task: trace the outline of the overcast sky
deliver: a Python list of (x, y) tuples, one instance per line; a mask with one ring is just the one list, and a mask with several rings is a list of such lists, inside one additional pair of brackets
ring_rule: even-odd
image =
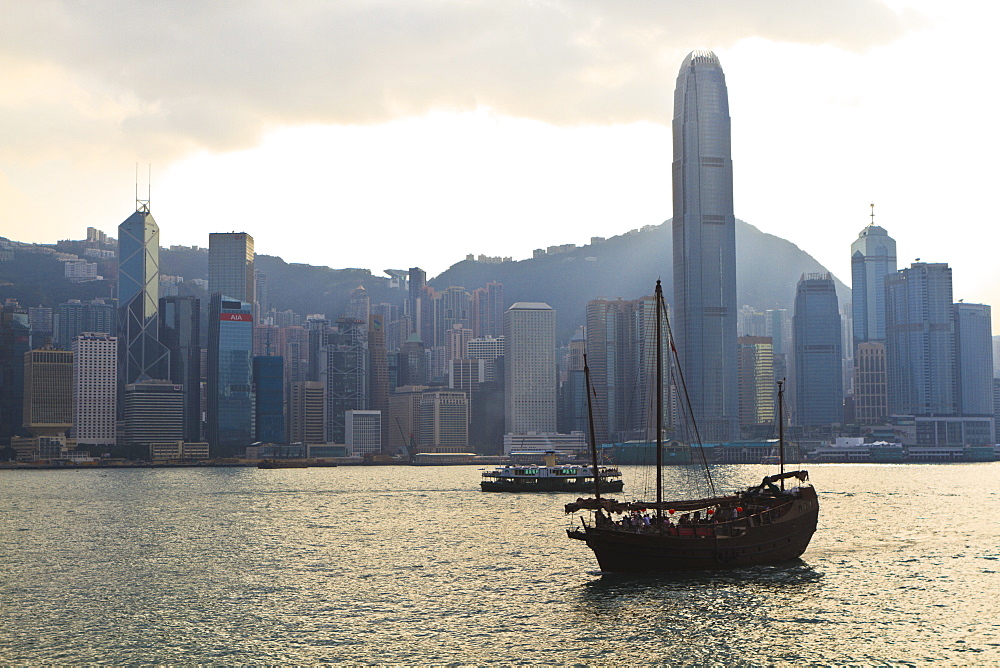
[(210, 231), (247, 231), (255, 237), (257, 251), (295, 262), (378, 270), (420, 265), (434, 276), (469, 253), (528, 258), (534, 248), (617, 234), (671, 217), (671, 95), (683, 56), (697, 47), (716, 51), (726, 72), (732, 117), (736, 215), (763, 230), (793, 241), (849, 284), (849, 247), (875, 207), (875, 220), (897, 240), (900, 267), (917, 259), (952, 264), (956, 299), (1000, 304), (997, 233), (996, 27), (1000, 10), (982, 1), (623, 0), (439, 1), (402, 0), (277, 2), (77, 2), (0, 0), (0, 235), (27, 242), (83, 237), (88, 225), (112, 234), (134, 208), (135, 164), (141, 163), (141, 191), (150, 165), (152, 210), (164, 244), (206, 245)]

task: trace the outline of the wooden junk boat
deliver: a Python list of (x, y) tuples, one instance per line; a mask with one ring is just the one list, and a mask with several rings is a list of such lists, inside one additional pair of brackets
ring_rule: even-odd
[(545, 453), (545, 465), (523, 464), (502, 466), (482, 473), (481, 490), (488, 492), (585, 492), (594, 488), (594, 472), (596, 468), (600, 488), (608, 492), (621, 492), (624, 488), (618, 468), (590, 466), (576, 464), (556, 465), (555, 453)]
[[(706, 498), (667, 500), (662, 499), (662, 396), (662, 322), (666, 322), (667, 337), (670, 333), (660, 282), (657, 281), (654, 298), (656, 307), (656, 495), (653, 501), (622, 502), (603, 497), (599, 479), (594, 483), (594, 498), (580, 499), (564, 506), (567, 513), (590, 509), (594, 517), (588, 522), (581, 516), (581, 527), (566, 530), (569, 538), (584, 541), (593, 551), (603, 572), (665, 572), (721, 569), (776, 563), (797, 558), (805, 551), (816, 528), (818, 517), (818, 498), (806, 471), (785, 472), (782, 406), (783, 386), (778, 384), (780, 474), (764, 477), (761, 483), (731, 495), (716, 496), (707, 462), (703, 461), (711, 495)], [(591, 414), (591, 457), (596, 462), (596, 445)], [(590, 398), (589, 370), (585, 362), (585, 374)], [(676, 350), (671, 341), (670, 346), (676, 363)]]

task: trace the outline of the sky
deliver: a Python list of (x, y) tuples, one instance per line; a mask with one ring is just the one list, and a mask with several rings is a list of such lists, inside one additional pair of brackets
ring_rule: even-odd
[(726, 74), (732, 116), (735, 215), (760, 229), (793, 242), (849, 284), (850, 244), (873, 218), (897, 240), (899, 267), (918, 259), (952, 265), (956, 299), (1000, 305), (997, 220), (996, 37), (1000, 8), (980, 0), (840, 0), (831, 3), (794, 0), (491, 0), (367, 0), (265, 2), (0, 0), (0, 235), (31, 243), (83, 237), (89, 225), (113, 234), (134, 208), (137, 184), (160, 226), (162, 245), (207, 245), (209, 231), (248, 231), (260, 253), (280, 256), (290, 262), (380, 270), (421, 266), (433, 277), (470, 253), (528, 258), (535, 248), (612, 236), (671, 217), (671, 101), (679, 65), (692, 49), (715, 50)]

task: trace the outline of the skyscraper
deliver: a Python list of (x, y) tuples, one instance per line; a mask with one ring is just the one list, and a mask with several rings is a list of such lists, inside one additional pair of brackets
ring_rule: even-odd
[(673, 230), (674, 306), (677, 316), (676, 338), (692, 409), (699, 421), (702, 436), (709, 441), (732, 440), (738, 437), (737, 329), (735, 227), (730, 117), (725, 77), (717, 56), (710, 51), (695, 51), (688, 55), (680, 69), (675, 90), (673, 128)]
[(329, 333), (321, 354), (321, 381), (325, 383), (326, 399), (325, 419), (326, 423), (326, 442), (345, 444), (346, 432), (345, 413), (350, 410), (367, 410), (369, 398), (369, 357), (367, 331), (368, 322), (345, 317), (337, 319), (337, 330)]
[(232, 300), (240, 300), (251, 304), (255, 304), (254, 247), (253, 237), (246, 233), (238, 232), (229, 233), (210, 233), (209, 238), (209, 294), (220, 293)]
[(554, 434), (556, 426), (555, 310), (547, 304), (538, 302), (516, 302), (505, 312), (505, 433), (524, 434), (530, 431)]
[(855, 418), (859, 424), (880, 424), (885, 422), (888, 416), (887, 396), (886, 346), (885, 342), (869, 341), (856, 344), (855, 356), (854, 401)]
[(183, 387), (184, 401), (184, 440), (190, 442), (201, 441), (201, 405), (200, 360), (201, 356), (200, 333), (200, 301), (192, 296), (170, 296), (160, 298), (160, 341), (170, 352), (168, 380)]
[(452, 453), (468, 451), (468, 397), (465, 392), (441, 389), (432, 389), (421, 393), (418, 440), (420, 451), (428, 453)]
[(284, 358), (277, 356), (255, 356), (253, 360), (253, 369), (255, 400), (254, 420), (256, 441), (268, 443), (286, 443), (286, 430), (284, 401), (285, 397), (284, 374)]
[[(406, 314), (410, 319), (410, 324), (412, 331), (420, 332), (422, 316), (422, 298), (424, 294), (424, 288), (426, 284), (426, 272), (418, 267), (410, 267), (408, 274), (408, 298), (406, 304)], [(402, 335), (405, 340), (409, 332)]]
[(957, 415), (958, 407), (952, 289), (952, 272), (946, 263), (915, 263), (886, 277), (886, 330), (889, 413), (895, 415)]
[(586, 317), (587, 333), (586, 348), (592, 383), (595, 393), (595, 427), (598, 443), (645, 437), (647, 405), (646, 398), (650, 387), (646, 380), (650, 366), (644, 356), (646, 350), (653, 350), (656, 346), (646, 346), (653, 330), (647, 324), (651, 322), (656, 308), (651, 298), (633, 300), (594, 299), (587, 303)]
[(804, 274), (797, 285), (793, 319), (795, 422), (804, 426), (827, 426), (844, 421), (843, 393), (841, 323), (837, 295), (832, 275), (826, 274)]
[(184, 440), (184, 397), (182, 387), (167, 380), (153, 380), (147, 379), (125, 386), (124, 391), (123, 429), (119, 437), (119, 444), (126, 446), (143, 446), (148, 448), (152, 459), (152, 446), (159, 444), (176, 444)]
[(220, 292), (211, 296), (209, 313), (208, 367), (207, 372), (207, 437), (213, 456), (230, 457), (240, 455), (245, 447), (252, 443), (254, 434), (254, 404), (252, 354), (253, 307), (249, 302), (224, 298)]
[(503, 335), (503, 318), (504, 306), (503, 285), (495, 281), (489, 281), (484, 288), (476, 288), (472, 294), (472, 311), (471, 315), (473, 334), (477, 338), (489, 336), (495, 337)]
[(775, 418), (775, 392), (776, 386), (773, 369), (773, 345), (771, 337), (749, 336), (740, 336), (738, 340), (738, 352), (740, 397), (739, 402), (741, 427), (750, 428), (762, 425), (773, 425)]
[(18, 305), (17, 300), (9, 299), (0, 308), (0, 441), (5, 445), (9, 443), (12, 436), (22, 433), (24, 389), (24, 355), (30, 348), (30, 328), (28, 311)]
[(90, 332), (79, 335), (72, 343), (74, 358), (73, 380), (74, 386), (74, 398), (73, 433), (78, 445), (93, 445), (109, 447), (116, 445), (116, 420), (115, 409), (118, 353), (116, 337)]
[(368, 319), (369, 387), (369, 400), (368, 404), (371, 410), (379, 411), (383, 422), (381, 431), (383, 435), (389, 433), (390, 428), (389, 419), (389, 404), (390, 382), (386, 344), (386, 335), (383, 317), (373, 313)]
[(118, 226), (118, 321), (117, 328), (119, 359), (119, 391), (142, 378), (165, 379), (168, 374), (168, 350), (158, 341), (159, 229), (149, 210), (147, 203), (140, 203), (138, 210)]
[(73, 377), (74, 357), (73, 352), (55, 349), (51, 344), (28, 352), (24, 356), (24, 385), (23, 426), (34, 436), (64, 435), (72, 428), (74, 407), (73, 402)]
[(855, 347), (862, 342), (885, 340), (885, 277), (896, 272), (896, 243), (887, 233), (885, 229), (873, 223), (863, 229), (851, 246), (853, 332), (853, 343)]
[(993, 412), (992, 381), (992, 371), (993, 365), (991, 331), (991, 309), (989, 305), (965, 303), (954, 303), (958, 383), (958, 400), (960, 413), (964, 416), (991, 416)]

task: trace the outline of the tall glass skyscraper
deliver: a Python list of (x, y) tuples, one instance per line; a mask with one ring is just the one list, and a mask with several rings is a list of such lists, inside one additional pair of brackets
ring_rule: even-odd
[(896, 241), (889, 236), (884, 228), (872, 224), (863, 229), (851, 246), (852, 290), (853, 343), (856, 348), (861, 342), (885, 341), (885, 277), (896, 272)]
[(797, 285), (793, 319), (794, 376), (795, 423), (804, 426), (827, 426), (844, 421), (843, 394), (841, 321), (835, 285), (831, 274), (804, 274)]
[(735, 221), (733, 205), (733, 176), (731, 154), (731, 128), (725, 77), (717, 56), (709, 51), (695, 51), (688, 55), (681, 66), (675, 89), (673, 127), (673, 232), (674, 306), (678, 322), (674, 330), (693, 411), (698, 421), (703, 439), (714, 441), (732, 440), (739, 436), (738, 409)]
[(201, 334), (200, 329), (201, 313), (199, 300), (192, 296), (169, 296), (160, 298), (160, 342), (170, 350), (169, 379), (174, 383), (183, 386), (184, 402), (184, 441), (197, 442), (201, 440), (201, 369)]
[(117, 283), (118, 313), (119, 389), (144, 378), (167, 379), (169, 354), (165, 346), (160, 344), (158, 338), (159, 244), (159, 229), (146, 204), (141, 204), (138, 210), (118, 226), (118, 279)]
[(992, 370), (993, 366), (991, 307), (985, 304), (955, 303), (954, 308), (955, 323), (959, 403), (959, 410), (963, 416), (992, 416), (993, 408)]
[(254, 261), (255, 257), (253, 236), (240, 232), (209, 234), (209, 294), (220, 293), (233, 300), (241, 300), (251, 304), (255, 304), (255, 290)]
[(252, 443), (254, 434), (253, 351), (253, 307), (249, 302), (227, 299), (218, 292), (211, 296), (209, 315), (208, 380), (208, 411), (207, 436), (213, 456), (231, 457), (240, 455), (245, 447)]
[(287, 443), (285, 421), (284, 400), (285, 396), (284, 379), (284, 358), (279, 356), (255, 356), (253, 360), (253, 369), (256, 405), (255, 414), (255, 440), (266, 443)]

